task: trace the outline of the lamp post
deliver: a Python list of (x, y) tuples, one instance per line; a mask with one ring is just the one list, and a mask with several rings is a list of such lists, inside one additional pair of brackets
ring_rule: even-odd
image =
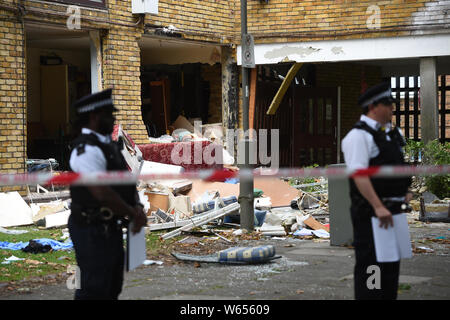
[[(240, 188), (239, 201), (241, 210), (240, 217), (241, 229), (245, 229), (252, 232), (254, 225), (253, 190), (253, 178), (251, 179), (246, 179), (240, 182)], [(249, 162), (250, 157), (249, 152), (249, 141), (250, 137), (249, 130), (249, 90), (248, 69), (245, 65), (242, 59), (242, 97), (243, 117), (244, 145), (245, 159), (244, 164), (240, 164), (240, 168), (247, 171), (251, 169)], [(241, 51), (244, 52), (244, 44), (247, 33), (247, 0), (241, 0)]]

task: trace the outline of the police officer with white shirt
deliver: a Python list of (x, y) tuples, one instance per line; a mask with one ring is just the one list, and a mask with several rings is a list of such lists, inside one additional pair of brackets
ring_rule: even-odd
[[(127, 220), (133, 220), (135, 233), (147, 224), (147, 219), (139, 200), (135, 184), (107, 186), (103, 185), (70, 186), (71, 202), (71, 213), (68, 224), (70, 235), (73, 242), (78, 266), (81, 274), (81, 288), (76, 290), (74, 299), (81, 300), (106, 299), (117, 300), (122, 289), (124, 266), (124, 254), (122, 229), (125, 225)], [(115, 142), (111, 140), (115, 119), (113, 112), (118, 111), (113, 105), (111, 88), (79, 99), (74, 105), (82, 127), (81, 135), (73, 141), (70, 159), (70, 167), (73, 172), (84, 173), (127, 170), (127, 165), (120, 151), (123, 147), (123, 141)]]
[[(411, 182), (411, 178), (400, 178), (396, 177), (382, 178), (357, 177), (350, 179), (351, 215), (354, 233), (354, 242), (356, 263), (354, 270), (355, 299), (396, 299), (397, 294), (400, 262), (378, 263), (376, 259), (371, 221), (371, 217), (378, 217), (381, 227), (387, 228), (393, 225), (392, 215), (401, 213), (403, 204), (409, 202), (411, 195), (407, 192)], [(370, 88), (359, 98), (358, 104), (364, 109), (360, 119), (342, 141), (342, 148), (346, 165), (350, 169), (362, 169), (370, 166), (399, 165), (404, 164), (404, 157), (402, 148), (405, 144), (404, 138), (397, 127), (391, 128), (391, 122), (394, 101), (392, 97), (390, 85), (386, 82)], [(367, 268), (373, 265), (379, 266), (381, 273), (381, 289), (369, 288), (367, 281), (371, 274)]]

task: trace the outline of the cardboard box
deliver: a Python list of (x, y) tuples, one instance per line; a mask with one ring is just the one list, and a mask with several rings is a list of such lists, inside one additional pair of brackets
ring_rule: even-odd
[(322, 224), (312, 217), (310, 217), (302, 222), (304, 223), (304, 224), (314, 230), (319, 230), (321, 229), (326, 231), (329, 232), (329, 227)]
[(156, 192), (152, 191), (150, 192), (146, 192), (145, 194), (147, 197), (149, 201), (150, 205), (150, 212), (155, 211), (158, 209), (163, 210), (161, 211), (167, 212), (167, 211), (169, 207), (169, 194), (162, 192)]

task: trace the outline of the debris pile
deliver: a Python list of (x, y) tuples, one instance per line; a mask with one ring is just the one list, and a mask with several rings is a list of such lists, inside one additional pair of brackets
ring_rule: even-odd
[[(148, 208), (149, 227), (150, 231), (162, 230), (176, 228), (160, 237), (165, 240), (189, 231), (195, 228), (212, 224), (216, 227), (239, 229), (232, 233), (235, 237), (243, 234), (240, 228), (240, 207), (238, 203), (239, 189), (238, 181), (228, 182), (210, 182), (198, 180), (182, 180), (178, 181), (162, 181), (140, 184), (140, 193), (146, 195), (144, 206)], [(279, 237), (291, 236), (305, 239), (320, 238), (329, 238), (329, 227), (328, 194), (323, 192), (316, 193), (294, 188), (284, 181), (275, 178), (273, 179), (255, 179), (254, 200), (254, 221), (255, 231), (262, 236)]]
[(58, 200), (38, 203), (32, 202), (29, 206), (18, 192), (10, 192), (8, 193), (0, 193), (0, 210), (2, 213), (0, 216), (0, 227), (11, 227), (27, 225), (32, 225), (32, 224), (45, 229), (56, 227), (61, 227), (67, 225), (69, 214), (70, 216), (70, 200)]
[[(236, 237), (244, 238), (249, 236), (240, 229), (239, 178), (234, 178), (223, 181), (206, 181), (198, 179), (189, 180), (185, 179), (150, 181), (139, 181), (138, 186), (139, 196), (148, 218), (148, 232), (163, 230), (167, 232), (161, 236), (162, 241), (200, 229), (222, 228), (214, 233), (214, 237), (226, 243), (233, 243)], [(275, 237), (282, 239), (289, 237), (304, 239), (330, 239), (328, 196), (328, 182), (326, 178), (259, 178), (255, 177), (254, 182), (254, 220), (255, 234), (259, 237)], [(172, 160), (162, 159), (150, 162), (146, 149), (148, 145), (174, 145), (198, 141), (223, 145), (223, 133), (221, 125), (204, 125), (198, 130), (185, 118), (181, 116), (171, 126), (171, 133), (160, 137), (150, 137), (149, 144), (138, 146), (120, 125), (116, 125), (112, 136), (114, 140), (122, 140), (124, 147), (122, 152), (131, 172), (144, 174), (159, 173), (181, 173), (188, 169), (205, 169), (205, 163), (192, 163), (188, 166), (174, 164)], [(12, 213), (0, 215), (0, 227), (6, 227), (35, 224), (42, 228), (62, 227), (66, 225), (70, 214), (70, 200), (57, 199), (40, 203), (29, 196), (30, 206), (17, 193), (0, 193), (0, 211)], [(449, 221), (449, 198), (441, 200), (429, 193), (419, 180), (415, 178), (413, 187), (417, 200), (410, 201), (419, 221)], [(224, 167), (237, 172), (238, 168), (232, 166), (234, 159), (223, 147)], [(53, 170), (51, 160), (42, 170)], [(170, 158), (170, 152), (164, 149), (160, 152)], [(34, 171), (41, 164), (34, 160)], [(49, 192), (38, 185), (37, 190), (43, 189), (45, 195)]]
[(410, 208), (413, 212), (418, 212), (415, 218), (420, 221), (425, 222), (450, 222), (450, 191), (447, 192), (447, 197), (441, 199), (432, 193), (428, 191), (423, 178), (419, 177), (413, 177), (412, 182), (411, 190), (414, 195), (414, 199), (409, 202)]

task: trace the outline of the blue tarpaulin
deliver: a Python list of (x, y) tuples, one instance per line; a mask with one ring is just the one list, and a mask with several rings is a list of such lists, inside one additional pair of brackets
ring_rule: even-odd
[[(53, 250), (68, 250), (73, 248), (73, 244), (71, 241), (65, 242), (61, 242), (51, 239), (44, 238), (40, 239), (35, 239), (33, 240), (42, 245), (49, 245), (51, 246)], [(20, 250), (28, 246), (29, 242), (22, 242), (12, 243), (4, 241), (5, 242), (0, 242), (0, 249), (7, 250)]]

